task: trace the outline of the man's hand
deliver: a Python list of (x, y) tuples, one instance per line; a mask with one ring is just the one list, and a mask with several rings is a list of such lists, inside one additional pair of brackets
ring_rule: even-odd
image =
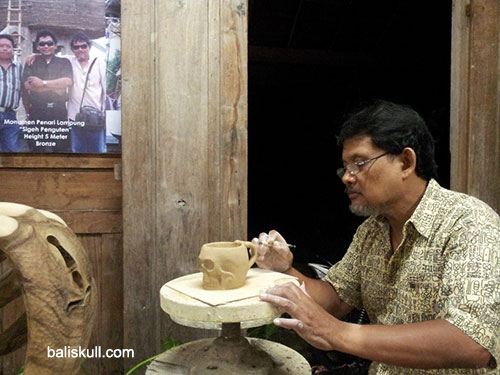
[(339, 327), (342, 323), (327, 312), (309, 296), (303, 283), (300, 288), (293, 283), (285, 283), (273, 287), (263, 291), (260, 294), (260, 299), (270, 303), (285, 312), (291, 315), (292, 319), (284, 318), (276, 318), (273, 323), (281, 327), (295, 330), (302, 338), (315, 347), (324, 350), (333, 350), (331, 339), (334, 339), (335, 327)]
[(275, 230), (271, 230), (269, 234), (265, 233), (261, 233), (258, 238), (252, 239), (252, 242), (259, 247), (258, 258), (257, 256), (256, 263), (260, 268), (272, 270), (278, 272), (286, 272), (292, 267), (293, 255), (286, 243), (285, 239)]
[(25, 63), (27, 66), (31, 66), (35, 60), (37, 56), (37, 55), (32, 54), (34, 55), (32, 55), (28, 57), (27, 58), (25, 62)]
[[(38, 88), (42, 88), (44, 87), (43, 80), (38, 77), (34, 76), (31, 76), (27, 78), (25, 86), (26, 88), (26, 89), (30, 90)], [(26, 86), (27, 83), (28, 86)]]

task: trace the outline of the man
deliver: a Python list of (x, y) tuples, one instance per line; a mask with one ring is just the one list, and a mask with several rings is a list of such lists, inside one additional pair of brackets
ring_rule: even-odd
[[(76, 33), (72, 38), (70, 43), (72, 51), (75, 56), (70, 58), (73, 71), (73, 85), (70, 92), (70, 98), (68, 104), (68, 117), (71, 121), (75, 120), (76, 115), (80, 110), (83, 95), (83, 106), (91, 106), (103, 112), (104, 106), (106, 82), (106, 65), (104, 60), (99, 58), (95, 58), (90, 61), (89, 55), (91, 47), (91, 42), (87, 35), (80, 33)], [(105, 152), (105, 128), (104, 123), (102, 128), (90, 128), (89, 124), (76, 124), (71, 127), (71, 133), (72, 151), (80, 153), (101, 153)], [(87, 74), (89, 76), (84, 96), (84, 90)], [(89, 75), (88, 73), (94, 59), (95, 61)]]
[(0, 34), (0, 64), (2, 69), (0, 77), (0, 151), (7, 152), (18, 152), (22, 151), (21, 132), (16, 116), (16, 110), (20, 103), (21, 79), (22, 69), (21, 65), (13, 62), (14, 50), (14, 40), (10, 35), (4, 34)]
[(73, 84), (71, 64), (67, 59), (55, 56), (57, 48), (57, 40), (54, 34), (46, 29), (36, 35), (35, 44), (40, 55), (36, 57), (32, 64), (26, 64), (24, 68), (23, 79), (25, 94), (23, 98), (30, 122), (35, 120), (34, 130), (30, 135), (34, 136), (29, 142), (31, 151), (41, 151), (70, 152), (70, 142), (66, 103), (68, 99), (68, 90)]
[[(343, 126), (338, 139), (342, 149), (343, 168), (337, 170), (351, 201), (351, 211), (356, 214), (370, 216), (358, 229), (343, 259), (332, 267), (322, 281), (306, 277), (292, 267), (293, 256), (279, 232), (262, 233), (253, 243), (262, 243), (257, 263), (261, 267), (297, 276), (303, 287), (299, 288), (291, 284), (277, 286), (261, 292), (261, 299), (280, 307), (291, 315), (292, 319), (276, 318), (276, 325), (294, 330), (312, 345), (324, 350), (337, 350), (372, 360), (370, 374), (500, 374), (497, 364), (500, 358), (500, 218), (492, 209), (478, 199), (442, 188), (434, 179), (436, 173), (433, 140), (423, 120), (410, 108), (386, 102), (377, 102), (352, 116)], [(366, 309), (372, 325), (352, 324), (338, 320), (354, 307)]]

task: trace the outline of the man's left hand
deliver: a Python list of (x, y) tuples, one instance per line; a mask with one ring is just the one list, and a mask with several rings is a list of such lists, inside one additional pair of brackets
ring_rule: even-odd
[(273, 323), (281, 327), (294, 330), (306, 341), (317, 348), (324, 350), (332, 350), (332, 340), (334, 340), (335, 330), (342, 323), (331, 315), (312, 299), (307, 293), (304, 286), (299, 287), (293, 283), (284, 283), (265, 290), (260, 293), (260, 299), (270, 303), (285, 312), (291, 315), (292, 319), (284, 318), (276, 318)]

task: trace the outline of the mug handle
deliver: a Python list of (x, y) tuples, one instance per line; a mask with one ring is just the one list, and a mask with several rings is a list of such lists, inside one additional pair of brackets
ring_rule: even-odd
[(251, 256), (249, 260), (249, 264), (248, 267), (250, 267), (255, 263), (258, 253), (258, 246), (248, 241), (236, 241), (241, 243), (244, 245), (249, 249), (250, 249)]

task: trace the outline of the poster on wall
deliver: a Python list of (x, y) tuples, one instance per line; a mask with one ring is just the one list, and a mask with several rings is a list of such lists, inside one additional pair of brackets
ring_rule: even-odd
[(70, 0), (31, 0), (28, 5), (20, 0), (0, 0), (0, 64), (2, 68), (0, 76), (0, 152), (29, 153), (121, 153), (121, 79), (120, 0), (87, 0), (81, 3)]

